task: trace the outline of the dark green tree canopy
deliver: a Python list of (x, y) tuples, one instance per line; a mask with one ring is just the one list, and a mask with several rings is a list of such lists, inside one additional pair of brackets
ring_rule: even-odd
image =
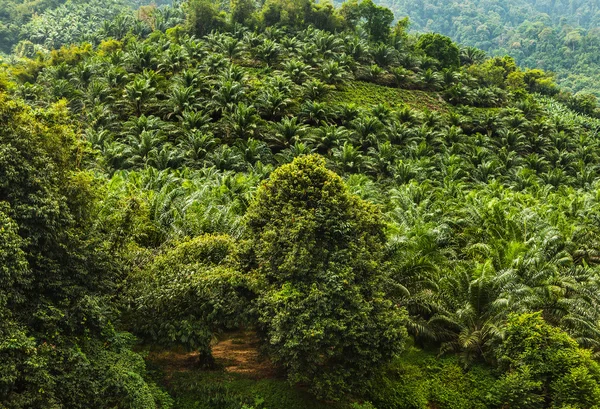
[(226, 24), (226, 15), (221, 11), (219, 2), (207, 0), (189, 0), (186, 4), (186, 25), (189, 31), (198, 37), (202, 37), (212, 32), (212, 31), (224, 28)]
[(314, 391), (323, 397), (339, 397), (344, 391), (361, 389), (376, 370), (401, 350), (404, 337), (404, 313), (385, 299), (382, 290), (384, 268), (382, 259), (385, 240), (384, 227), (379, 210), (350, 194), (340, 177), (325, 168), (324, 160), (317, 156), (305, 156), (276, 170), (267, 182), (261, 186), (248, 212), (248, 223), (253, 239), (258, 273), (265, 279), (265, 288), (259, 292), (259, 320), (264, 331), (266, 345), (288, 370), (290, 380), (310, 383)]
[(596, 407), (600, 401), (600, 366), (591, 356), (590, 352), (579, 348), (576, 342), (560, 329), (553, 327), (544, 321), (539, 313), (514, 315), (509, 318), (504, 341), (496, 353), (500, 366), (506, 373), (497, 383), (498, 404), (518, 408), (568, 407), (584, 409)]
[(118, 256), (110, 253), (110, 244), (94, 227), (92, 215), (96, 198), (91, 176), (77, 170), (78, 152), (73, 132), (68, 125), (64, 104), (45, 110), (33, 110), (0, 93), (0, 193), (0, 401), (10, 408), (32, 408), (67, 407), (71, 408), (104, 407), (120, 404), (149, 409), (157, 406), (160, 395), (143, 380), (145, 366), (141, 357), (130, 350), (132, 336), (115, 330), (113, 323), (116, 313), (109, 300), (118, 279)]
[(460, 64), (460, 51), (457, 45), (448, 37), (435, 33), (429, 33), (419, 36), (417, 44), (417, 48), (423, 51), (427, 55), (438, 60), (443, 67), (458, 68)]

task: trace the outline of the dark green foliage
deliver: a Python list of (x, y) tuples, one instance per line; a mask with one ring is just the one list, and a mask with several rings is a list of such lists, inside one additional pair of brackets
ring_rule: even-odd
[(256, 22), (256, 13), (258, 8), (256, 0), (231, 0), (231, 19), (233, 23), (240, 24), (247, 27), (253, 27)]
[(168, 406), (168, 401), (159, 391), (144, 380), (145, 370), (142, 358), (131, 351), (132, 337), (115, 329), (112, 323), (116, 316), (116, 311), (110, 301), (118, 276), (118, 256), (109, 252), (109, 241), (93, 228), (95, 194), (90, 176), (77, 170), (74, 165), (80, 161), (73, 133), (66, 125), (65, 111), (58, 106), (46, 111), (33, 111), (0, 93), (0, 118), (4, 125), (0, 131), (0, 248), (0, 377), (0, 399), (7, 408), (30, 408), (67, 407), (71, 408), (112, 407), (118, 404), (134, 408), (152, 408)]
[(149, 341), (164, 346), (182, 346), (186, 349), (199, 351), (201, 364), (211, 364), (210, 343), (216, 333), (221, 330), (236, 328), (245, 323), (249, 312), (248, 285), (243, 276), (236, 270), (239, 266), (235, 258), (235, 244), (229, 237), (208, 235), (175, 244), (173, 248), (161, 255), (156, 256), (151, 263), (138, 274), (134, 275), (130, 284), (131, 313), (129, 319), (133, 330)]
[(186, 25), (188, 30), (193, 34), (199, 37), (201, 37), (210, 33), (214, 30), (218, 30), (224, 28), (226, 23), (225, 15), (221, 13), (218, 2), (207, 0), (191, 0), (186, 3)]
[(368, 397), (378, 409), (425, 409), (434, 406), (440, 409), (483, 409), (488, 408), (489, 391), (494, 384), (495, 379), (490, 368), (480, 365), (476, 365), (468, 369), (464, 369), (460, 361), (454, 357), (437, 357), (412, 347), (396, 360), (385, 370), (378, 375), (369, 392)]
[(346, 409), (345, 405), (318, 401), (306, 391), (291, 386), (283, 380), (275, 379), (253, 379), (234, 374), (229, 374), (217, 372), (190, 372), (175, 373), (171, 381), (169, 390), (175, 397), (175, 406), (179, 409), (268, 409), (275, 408), (298, 409)]
[(462, 44), (483, 49), (491, 55), (512, 55), (521, 67), (538, 68), (558, 73), (558, 82), (572, 93), (584, 92), (600, 95), (600, 89), (595, 79), (598, 75), (600, 64), (599, 56), (600, 38), (597, 28), (600, 17), (600, 11), (595, 1), (584, 1), (490, 0), (426, 0), (418, 2), (411, 0), (376, 0), (377, 5), (391, 8), (397, 18), (410, 17), (411, 29), (421, 32), (434, 32), (443, 34)]
[(372, 40), (376, 42), (386, 42), (390, 34), (391, 24), (394, 19), (393, 13), (387, 8), (378, 6), (371, 0), (352, 0), (343, 3), (340, 10), (340, 14), (344, 20), (346, 25), (352, 29), (363, 28)]
[(449, 68), (457, 68), (460, 64), (460, 58), (459, 60), (460, 52), (458, 46), (448, 37), (435, 33), (430, 33), (428, 34), (424, 34), (418, 37), (417, 48), (423, 51), (427, 55), (439, 61), (442, 67)]
[[(260, 5), (245, 1), (189, 3), (188, 25), (169, 28), (183, 20), (182, 7), (146, 7), (104, 23), (95, 19), (89, 31), (61, 29), (72, 17), (76, 29), (96, 5), (73, 1), (33, 19), (51, 28), (49, 36), (23, 42), (15, 49), (24, 58), (0, 69), (0, 88), (29, 104), (8, 102), (2, 128), (0, 179), (0, 334), (0, 388), (10, 407), (115, 407), (169, 406), (168, 399), (147, 381), (140, 357), (130, 352), (135, 340), (120, 329), (134, 330), (151, 349), (172, 348), (210, 364), (211, 343), (229, 329), (259, 330), (266, 349), (292, 380), (324, 397), (340, 398), (340, 404), (322, 404), (277, 380), (224, 379), (221, 372), (176, 374), (171, 363), (162, 363), (179, 407), (344, 407), (361, 408), (594, 407), (597, 403), (595, 358), (600, 350), (599, 123), (595, 98), (562, 92), (551, 73), (536, 68), (521, 70), (511, 56), (489, 57), (475, 48), (459, 48), (444, 36), (407, 34), (408, 21), (402, 19), (390, 33), (390, 12), (369, 1), (351, 1), (337, 12), (327, 2), (270, 0)], [(517, 328), (557, 343), (549, 357), (518, 349)], [(405, 328), (422, 350), (393, 358), (405, 343)], [(48, 51), (41, 48), (83, 39), (91, 42)], [(544, 321), (512, 318), (540, 310)], [(499, 359), (497, 351), (505, 351), (510, 360)]]
[[(122, 38), (129, 33), (140, 35), (147, 35), (153, 30), (164, 30), (181, 22), (181, 12), (179, 7), (166, 8), (144, 7), (134, 14), (134, 10), (144, 2), (133, 0), (99, 0), (92, 2), (77, 0), (67, 2), (63, 0), (36, 0), (21, 2), (10, 0), (3, 0), (0, 4), (0, 52), (8, 53), (14, 50), (16, 56), (32, 58), (37, 51), (47, 50), (82, 41), (98, 43), (105, 37)], [(166, 2), (159, 0), (158, 5)]]
[(360, 10), (360, 15), (364, 21), (364, 28), (370, 36), (372, 40), (376, 42), (381, 41), (385, 41), (388, 39), (390, 32), (390, 26), (394, 18), (393, 14), (388, 8), (376, 6), (372, 0), (363, 0), (360, 4), (359, 8)]
[(324, 167), (324, 161), (315, 155), (299, 158), (275, 171), (267, 182), (260, 187), (248, 212), (248, 222), (259, 273), (265, 282), (260, 290), (257, 308), (267, 347), (274, 358), (288, 370), (288, 379), (293, 382), (307, 382), (319, 396), (340, 397), (344, 392), (364, 389), (370, 377), (386, 362), (401, 350), (404, 339), (403, 312), (384, 299), (382, 291), (384, 227), (378, 210), (350, 194), (340, 178)]
[(525, 314), (519, 316), (515, 315), (509, 318), (504, 341), (496, 353), (500, 369), (508, 372), (499, 380), (495, 390), (495, 399), (499, 407), (530, 408), (558, 407), (581, 408), (596, 408), (600, 403), (600, 365), (592, 359), (590, 352), (577, 347), (577, 343), (564, 332), (547, 324), (539, 314)]

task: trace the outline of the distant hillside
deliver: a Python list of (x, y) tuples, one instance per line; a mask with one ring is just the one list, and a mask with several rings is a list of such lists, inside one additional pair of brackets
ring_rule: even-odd
[[(147, 1), (141, 0), (28, 0), (23, 1), (15, 0), (0, 0), (0, 53), (11, 53), (16, 45), (23, 40), (48, 49), (56, 48), (69, 43), (84, 41), (93, 41), (95, 37), (102, 36), (99, 31), (105, 21), (113, 21), (121, 14), (126, 13), (133, 16), (133, 10), (146, 4), (159, 5), (173, 4), (172, 0)], [(34, 50), (31, 46), (29, 50), (20, 46), (18, 53), (27, 54)], [(135, 29), (135, 25), (131, 20), (128, 24), (130, 29)]]
[(464, 1), (446, 0), (376, 0), (374, 2), (391, 8), (397, 17), (410, 16), (412, 30), (427, 32), (439, 32), (450, 36), (459, 43), (480, 48), (492, 55), (501, 55), (508, 54), (516, 58), (521, 65), (528, 68), (539, 68), (556, 72), (562, 86), (574, 92), (591, 92), (600, 96), (600, 86), (595, 79), (600, 72), (600, 2), (587, 0), (468, 0)]

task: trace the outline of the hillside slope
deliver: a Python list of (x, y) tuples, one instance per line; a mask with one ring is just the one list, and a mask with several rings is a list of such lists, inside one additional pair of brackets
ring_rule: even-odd
[(564, 93), (544, 71), (520, 69), (510, 57), (466, 58), (459, 45), (439, 33), (414, 36), (392, 23), (392, 12), (369, 2), (349, 2), (340, 10), (309, 0), (236, 1), (225, 9), (208, 0), (192, 0), (183, 8), (160, 10), (164, 24), (147, 24), (146, 15), (136, 17), (145, 30), (111, 24), (93, 41), (45, 51), (0, 66), (0, 115), (9, 126), (0, 127), (0, 334), (0, 403), (10, 409), (80, 408), (321, 409), (417, 409), (594, 408), (600, 404), (600, 124), (596, 104)]
[(600, 72), (600, 33), (597, 28), (600, 22), (600, 6), (594, 1), (482, 0), (457, 1), (435, 0), (414, 1), (410, 0), (377, 0), (376, 3), (391, 8), (399, 19), (407, 15), (411, 22), (411, 28), (420, 32), (438, 32), (449, 36), (459, 43), (483, 49), (491, 55), (512, 55), (522, 67), (539, 68), (558, 73), (560, 85), (573, 92), (586, 92), (600, 95), (600, 89), (594, 79)]

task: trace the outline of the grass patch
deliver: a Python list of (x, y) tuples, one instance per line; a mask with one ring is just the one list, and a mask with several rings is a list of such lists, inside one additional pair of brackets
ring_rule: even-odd
[[(173, 408), (184, 409), (346, 409), (371, 406), (353, 405), (347, 402), (323, 402), (317, 400), (303, 388), (291, 385), (280, 377), (259, 378), (250, 375), (222, 370), (205, 370), (193, 365), (193, 356), (171, 351), (156, 351), (149, 354), (148, 365), (155, 380), (163, 385), (174, 400)], [(489, 407), (489, 394), (496, 379), (490, 367), (480, 364), (474, 364), (467, 371), (457, 356), (439, 357), (434, 353), (410, 347), (376, 378), (366, 398), (372, 401), (376, 409), (485, 409)], [(218, 360), (221, 365), (226, 364), (223, 360)]]
[(257, 409), (343, 409), (341, 405), (333, 403), (326, 403), (315, 400), (308, 392), (290, 385), (284, 380), (276, 379), (252, 379), (242, 375), (216, 371), (191, 370), (173, 373), (170, 378), (167, 387), (168, 391), (174, 399), (174, 408), (181, 409), (241, 409), (244, 405)]
[(405, 106), (419, 110), (427, 109), (436, 111), (447, 112), (450, 107), (441, 97), (439, 94), (416, 90), (410, 90), (388, 87), (367, 82), (357, 81), (351, 81), (343, 89), (332, 92), (328, 99), (328, 101), (334, 104), (354, 104), (360, 108), (369, 109), (377, 105), (381, 104), (393, 109)]
[(212, 348), (219, 370), (206, 370), (198, 366), (197, 354), (175, 349), (149, 349), (147, 355), (148, 367), (154, 379), (165, 387), (174, 400), (173, 408), (182, 409), (347, 409), (346, 405), (318, 401), (303, 388), (292, 386), (266, 361), (254, 354), (256, 347), (256, 335), (251, 332), (241, 332), (228, 335)]

